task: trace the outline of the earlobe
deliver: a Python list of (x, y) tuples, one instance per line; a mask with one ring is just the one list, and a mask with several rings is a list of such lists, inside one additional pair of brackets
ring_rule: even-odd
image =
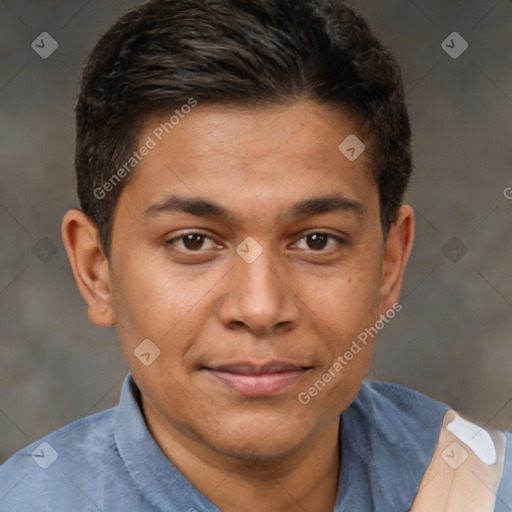
[(410, 206), (405, 205), (400, 208), (398, 215), (397, 220), (390, 229), (386, 243), (383, 264), (380, 294), (380, 314), (384, 314), (394, 307), (392, 306), (399, 301), (403, 275), (412, 249), (414, 238), (414, 212)]
[(73, 209), (65, 213), (62, 223), (62, 232), (63, 240), (76, 282), (81, 294), (88, 305), (88, 314), (92, 322), (103, 327), (109, 327), (115, 324), (115, 318), (112, 307), (110, 276), (108, 261), (104, 253), (97, 228), (94, 224), (81, 210)]

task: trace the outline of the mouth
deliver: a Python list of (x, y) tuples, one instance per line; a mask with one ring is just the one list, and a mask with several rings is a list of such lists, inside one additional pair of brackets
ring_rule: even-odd
[(262, 397), (275, 395), (288, 389), (298, 382), (313, 367), (309, 366), (301, 366), (287, 363), (275, 362), (261, 365), (246, 363), (240, 363), (201, 368), (217, 383), (235, 392), (244, 396)]

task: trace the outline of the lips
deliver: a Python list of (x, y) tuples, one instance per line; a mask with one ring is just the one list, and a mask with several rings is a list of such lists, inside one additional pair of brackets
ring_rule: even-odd
[(311, 367), (292, 364), (284, 362), (272, 362), (264, 364), (238, 363), (212, 366), (203, 368), (214, 381), (222, 386), (245, 396), (252, 396), (256, 397), (271, 396), (283, 392), (291, 387), (299, 381)]

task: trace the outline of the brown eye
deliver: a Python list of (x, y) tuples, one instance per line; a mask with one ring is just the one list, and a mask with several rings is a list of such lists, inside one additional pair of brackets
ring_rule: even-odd
[(316, 234), (307, 235), (306, 239), (309, 248), (315, 250), (321, 250), (326, 247), (329, 240), (329, 236), (324, 233), (314, 233)]
[(197, 250), (201, 248), (203, 246), (204, 242), (204, 238), (202, 235), (196, 234), (189, 234), (184, 236), (180, 238), (182, 238), (184, 247), (189, 250)]
[(335, 248), (329, 245), (334, 241), (334, 246), (338, 245), (339, 246), (345, 245), (346, 243), (344, 239), (329, 233), (321, 232), (317, 232), (308, 234), (300, 238), (298, 246), (301, 242), (305, 242), (306, 247), (300, 247), (310, 251), (321, 252), (327, 252), (326, 248), (327, 249), (331, 248)]
[[(206, 249), (215, 247), (214, 241), (207, 235), (200, 233), (186, 233), (165, 242), (165, 245), (173, 247), (183, 252), (202, 252)], [(209, 248), (207, 243), (207, 242), (209, 242)]]

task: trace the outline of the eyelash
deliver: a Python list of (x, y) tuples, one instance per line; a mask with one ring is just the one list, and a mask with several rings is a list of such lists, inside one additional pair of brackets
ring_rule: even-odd
[[(315, 231), (302, 235), (299, 239), (299, 241), (303, 240), (310, 236), (317, 234), (325, 235), (331, 240), (335, 240), (338, 245), (341, 246), (348, 245), (348, 242), (343, 238), (335, 235), (331, 233), (320, 231)], [(166, 241), (164, 246), (172, 246), (175, 241), (182, 240), (187, 236), (192, 235), (196, 235), (201, 237), (204, 239), (208, 239), (213, 241), (212, 237), (211, 237), (204, 233), (192, 231), (183, 234), (179, 236)], [(202, 248), (196, 251), (185, 249), (179, 248), (178, 250), (190, 254), (199, 254), (207, 251)], [(311, 249), (307, 249), (314, 253), (324, 253), (328, 252), (328, 249), (321, 249), (317, 250)]]

